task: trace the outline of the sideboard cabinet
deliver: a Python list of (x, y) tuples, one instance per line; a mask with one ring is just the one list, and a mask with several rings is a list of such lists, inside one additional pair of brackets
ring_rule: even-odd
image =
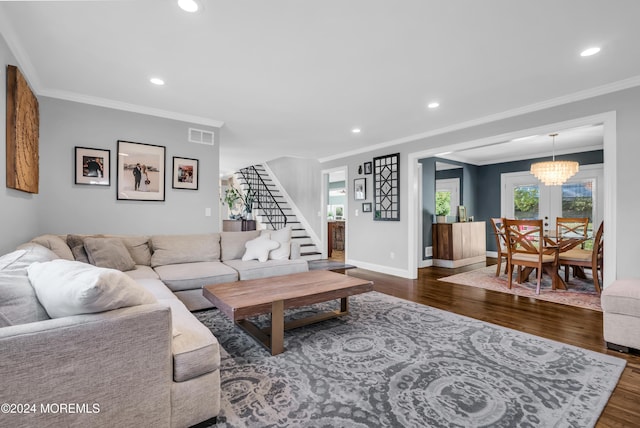
[(434, 266), (453, 268), (486, 261), (486, 222), (478, 221), (476, 222), (438, 223), (432, 225), (433, 241), (433, 262)]

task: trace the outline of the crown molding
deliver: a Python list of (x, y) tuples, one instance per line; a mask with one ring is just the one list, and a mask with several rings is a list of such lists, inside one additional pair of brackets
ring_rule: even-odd
[(640, 75), (633, 77), (559, 97), (514, 109), (464, 122), (422, 133), (400, 138), (335, 155), (325, 157), (318, 160), (322, 163), (344, 158), (415, 141), (460, 130), (538, 111), (607, 94), (635, 87), (640, 85)]
[(42, 90), (38, 95), (86, 104), (148, 115), (170, 119), (196, 124), (220, 128), (224, 126), (224, 122), (209, 118), (185, 114), (159, 109), (102, 98), (84, 95), (71, 92), (54, 90)]

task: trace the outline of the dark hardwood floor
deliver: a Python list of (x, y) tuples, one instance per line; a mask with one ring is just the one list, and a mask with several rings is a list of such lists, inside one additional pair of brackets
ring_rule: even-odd
[[(486, 266), (482, 263), (455, 269), (431, 267), (419, 269), (418, 279), (411, 280), (360, 269), (347, 270), (346, 275), (372, 280), (376, 291), (495, 324), (598, 352), (626, 359), (627, 365), (619, 382), (603, 412), (596, 427), (640, 427), (640, 354), (626, 354), (608, 350), (605, 345), (602, 332), (602, 316), (601, 312), (511, 295), (478, 288), (438, 281), (440, 278)], [(495, 264), (495, 259), (487, 258), (487, 265)]]

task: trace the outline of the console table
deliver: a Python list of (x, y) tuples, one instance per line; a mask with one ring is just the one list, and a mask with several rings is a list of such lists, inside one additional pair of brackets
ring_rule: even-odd
[(486, 261), (486, 227), (485, 222), (477, 222), (437, 223), (432, 225), (433, 245), (433, 265), (441, 267), (453, 268)]
[(256, 220), (223, 220), (223, 231), (247, 231), (256, 230)]

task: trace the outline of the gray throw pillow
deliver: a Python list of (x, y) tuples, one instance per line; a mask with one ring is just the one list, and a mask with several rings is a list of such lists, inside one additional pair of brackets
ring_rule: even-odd
[(29, 243), (21, 246), (18, 250), (0, 257), (0, 327), (29, 323), (49, 319), (48, 315), (38, 300), (28, 277), (27, 268), (34, 262), (40, 262), (51, 261), (59, 257), (50, 250), (40, 245), (33, 243)]
[(124, 243), (118, 238), (102, 238), (88, 237), (84, 239), (84, 247), (90, 263), (96, 266), (105, 268), (114, 269), (121, 271), (127, 271), (135, 269), (135, 263)]
[(67, 244), (71, 250), (72, 253), (75, 260), (80, 262), (89, 263), (88, 257), (86, 252), (84, 248), (84, 236), (79, 235), (75, 235), (69, 234), (67, 237)]

